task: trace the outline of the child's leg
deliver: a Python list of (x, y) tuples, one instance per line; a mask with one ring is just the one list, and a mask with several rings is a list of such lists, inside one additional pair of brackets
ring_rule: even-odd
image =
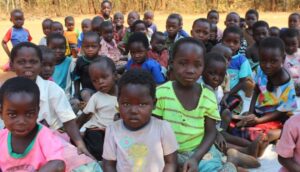
[(267, 134), (268, 140), (270, 142), (272, 142), (278, 140), (280, 138), (281, 132), (283, 130), (279, 129), (272, 129), (274, 130), (269, 130)]
[(228, 131), (227, 130), (231, 121), (231, 115), (232, 113), (228, 110), (230, 109), (224, 109), (221, 113), (221, 118), (222, 122), (221, 120), (221, 126), (220, 126), (224, 131)]
[(235, 143), (231, 143), (227, 142), (227, 147), (228, 149), (233, 148), (241, 152), (254, 157), (256, 158), (258, 154), (259, 148), (259, 141), (261, 138), (261, 136), (257, 138), (257, 139), (252, 142), (251, 143), (249, 146), (245, 147), (237, 146)]
[(98, 161), (102, 160), (103, 147), (105, 135), (105, 131), (99, 130), (97, 130), (87, 129), (83, 138), (84, 141), (88, 150)]
[(242, 96), (243, 101), (243, 105), (242, 107), (241, 114), (245, 112), (248, 112), (250, 107), (251, 100), (252, 94), (253, 91), (255, 86), (255, 82), (252, 79), (248, 78), (246, 80), (245, 88), (244, 86), (243, 91), (245, 94), (243, 98)]
[(242, 153), (234, 149), (228, 149), (227, 152), (227, 161), (232, 163), (236, 165), (237, 167), (250, 168), (257, 168), (261, 165), (260, 164), (257, 159), (253, 157)]
[(228, 133), (224, 131), (221, 132), (221, 133), (227, 142), (232, 143), (233, 143), (238, 146), (245, 147), (247, 147), (251, 145), (251, 142), (247, 140), (240, 137), (235, 136)]

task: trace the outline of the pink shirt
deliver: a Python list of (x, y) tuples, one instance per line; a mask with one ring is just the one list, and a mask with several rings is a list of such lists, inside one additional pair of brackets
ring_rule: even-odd
[(118, 62), (120, 60), (121, 56), (121, 54), (119, 50), (115, 41), (116, 40), (112, 40), (112, 44), (111, 44), (107, 42), (103, 39), (102, 39), (100, 43), (101, 47), (100, 52), (99, 50), (99, 55), (103, 55), (107, 56), (113, 60), (114, 62)]
[(290, 55), (286, 54), (286, 58), (285, 61), (284, 66), (289, 72), (291, 76), (295, 83), (300, 83), (300, 49), (298, 48), (297, 52), (293, 53), (295, 54)]
[[(294, 161), (300, 165), (300, 138), (299, 140), (300, 134), (300, 126), (299, 124), (300, 120), (300, 116), (298, 113), (297, 115), (293, 115), (290, 119), (286, 121), (285, 125), (284, 125), (281, 137), (276, 146), (276, 151), (278, 154), (279, 155), (284, 158), (293, 158)], [(281, 172), (288, 172), (288, 170), (286, 168), (282, 167), (280, 171)]]

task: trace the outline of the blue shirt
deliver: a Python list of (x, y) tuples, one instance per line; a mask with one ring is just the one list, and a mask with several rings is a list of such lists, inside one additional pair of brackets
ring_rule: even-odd
[(55, 66), (55, 69), (53, 74), (52, 77), (55, 83), (59, 85), (63, 90), (65, 90), (67, 81), (67, 76), (72, 74), (69, 73), (69, 71), (70, 65), (72, 61), (72, 58), (70, 57), (66, 57), (64, 60), (64, 61), (59, 64)]
[(32, 39), (30, 34), (28, 30), (24, 28), (17, 28), (13, 27), (8, 30), (8, 31), (5, 35), (3, 40), (6, 44), (9, 41), (11, 41), (13, 47), (22, 42), (28, 42), (32, 40), (30, 39)]
[(81, 48), (82, 46), (82, 44), (84, 36), (83, 32), (81, 32), (78, 37), (78, 45), (77, 43), (78, 48)]

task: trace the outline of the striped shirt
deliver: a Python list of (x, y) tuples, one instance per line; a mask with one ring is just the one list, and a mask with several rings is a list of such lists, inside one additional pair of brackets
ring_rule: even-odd
[(220, 117), (217, 104), (216, 98), (214, 93), (207, 88), (200, 85), (202, 90), (198, 103), (197, 107), (192, 110), (186, 110), (182, 105), (176, 96), (175, 92), (173, 88), (172, 82), (170, 81), (158, 87), (156, 92), (157, 100), (156, 108), (152, 113), (160, 117), (170, 123), (174, 132), (176, 136), (176, 139), (179, 145), (179, 152), (186, 152), (191, 151), (197, 148), (202, 141), (204, 136), (205, 124), (205, 116), (215, 120), (220, 120)]

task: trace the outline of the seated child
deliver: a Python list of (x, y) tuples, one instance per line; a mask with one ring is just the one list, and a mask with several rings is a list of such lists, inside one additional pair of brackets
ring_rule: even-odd
[(240, 18), (240, 26), (239, 24), (240, 29), (244, 31), (245, 29), (246, 31), (247, 26), (245, 18)]
[(147, 36), (149, 43), (151, 39), (153, 33), (151, 29), (148, 29), (146, 24), (145, 22), (141, 20), (136, 20), (138, 21), (135, 21), (132, 25), (131, 29), (133, 33), (137, 32), (141, 32), (145, 34)]
[(165, 80), (164, 76), (163, 76), (161, 67), (159, 63), (151, 58), (147, 57), (147, 52), (149, 49), (149, 43), (147, 38), (144, 33), (139, 32), (135, 32), (132, 36), (131, 35), (128, 41), (128, 48), (132, 58), (128, 61), (125, 68), (128, 70), (136, 68), (140, 68), (146, 70), (151, 73), (154, 79), (157, 84), (161, 84), (166, 81)]
[(104, 21), (101, 17), (97, 16), (93, 18), (91, 24), (92, 31), (98, 33), (98, 36), (101, 37), (101, 23)]
[(75, 29), (75, 21), (73, 17), (71, 16), (67, 16), (65, 19), (65, 26), (67, 29), (68, 30), (64, 31), (64, 35), (68, 43), (71, 50), (71, 53), (73, 57), (77, 57), (77, 46), (78, 42), (77, 42), (79, 34), (79, 33), (78, 29)]
[(72, 85), (71, 77), (71, 73), (73, 70), (75, 66), (75, 62), (73, 60), (71, 56), (67, 56), (65, 55), (66, 49), (66, 39), (63, 35), (56, 33), (52, 33), (54, 34), (50, 34), (47, 38), (47, 46), (54, 51), (55, 51), (55, 61), (56, 63), (54, 72), (52, 76), (53, 79), (55, 83), (59, 85), (65, 92), (68, 98), (72, 97), (71, 96), (71, 83)]
[(47, 171), (56, 172), (91, 171), (100, 172), (102, 171), (99, 165), (90, 158), (85, 155), (78, 155), (75, 147), (61, 139), (57, 134), (41, 124), (37, 124), (37, 120), (39, 111), (40, 94), (39, 87), (32, 80), (21, 77), (16, 77), (6, 81), (1, 88), (0, 94), (1, 110), (1, 117), (4, 121), (6, 129), (0, 131), (0, 145), (1, 149), (0, 166), (3, 171)]
[(272, 26), (271, 28), (270, 26), (269, 32), (270, 36), (275, 37), (280, 37), (280, 29), (278, 27), (274, 26)]
[(83, 110), (83, 114), (79, 117), (78, 122), (80, 125), (84, 124), (83, 128), (86, 128), (83, 139), (87, 147), (87, 148), (98, 161), (102, 160), (103, 146), (106, 127), (113, 122), (114, 117), (117, 112), (117, 90), (116, 86), (117, 76), (116, 68), (114, 62), (108, 57), (103, 56), (99, 58), (94, 62), (90, 64), (89, 69), (89, 74), (95, 88), (97, 92), (91, 97), (86, 106)]
[(254, 9), (250, 9), (246, 12), (245, 19), (246, 23), (248, 27), (243, 31), (243, 33), (244, 37), (247, 42), (247, 45), (248, 47), (253, 45), (255, 42), (255, 40), (253, 38), (253, 25), (258, 21), (259, 17), (259, 16), (258, 12)]
[(258, 56), (258, 50), (259, 44), (264, 38), (269, 37), (269, 26), (267, 22), (263, 21), (258, 21), (252, 26), (253, 32), (253, 38), (255, 41), (255, 43), (246, 50), (246, 56), (248, 59), (252, 69), (255, 71), (257, 67), (259, 62), (258, 61), (259, 57)]
[(55, 64), (56, 66), (55, 59), (55, 53), (54, 51), (50, 49), (45, 46), (40, 45), (39, 48), (41, 49), (42, 55), (42, 66), (41, 71), (39, 75), (44, 79), (53, 81), (52, 76), (54, 72)]
[(112, 19), (110, 15), (112, 9), (112, 5), (111, 1), (107, 0), (104, 0), (101, 2), (100, 9), (101, 7), (99, 17), (100, 17), (104, 20), (102, 21), (108, 21), (112, 22)]
[(47, 46), (47, 37), (51, 32), (51, 25), (53, 21), (51, 19), (47, 18), (48, 19), (43, 20), (42, 25), (43, 32), (45, 36), (42, 38), (41, 39), (39, 43), (39, 45), (42, 45)]
[(154, 13), (151, 11), (146, 11), (144, 14), (144, 16), (143, 20), (146, 24), (148, 29), (151, 29), (152, 33), (155, 33), (157, 30), (157, 26), (153, 23), (154, 17)]
[(134, 11), (131, 11), (128, 15), (127, 17), (127, 21), (128, 27), (126, 32), (121, 42), (119, 42), (119, 45), (118, 45), (120, 49), (122, 49), (123, 54), (125, 52), (124, 50), (128, 42), (129, 37), (133, 34), (132, 28), (132, 24), (133, 25), (135, 21), (140, 20), (140, 16), (138, 12)]
[(212, 43), (209, 41), (210, 37), (210, 35), (211, 25), (207, 19), (203, 18), (199, 18), (193, 22), (191, 33), (192, 37), (203, 42), (205, 46), (206, 50), (206, 52), (210, 52), (211, 48), (213, 47)]
[[(64, 33), (63, 26), (60, 22), (54, 21), (53, 21), (51, 25), (51, 31), (49, 35), (55, 33), (60, 34), (64, 36)], [(66, 47), (65, 54), (66, 56), (70, 56), (71, 54), (71, 52), (69, 44), (66, 39)]]
[[(28, 30), (24, 28), (23, 28), (25, 17), (24, 19), (24, 15), (22, 11), (18, 9), (14, 9), (10, 14), (10, 20), (13, 24), (13, 25), (6, 33), (2, 41), (2, 46), (8, 57), (10, 56), (10, 52), (9, 48), (7, 44), (10, 40), (13, 47), (22, 42), (29, 42), (33, 39), (32, 38)], [(3, 70), (6, 71), (10, 70), (9, 62), (3, 66)]]
[(217, 26), (217, 25), (219, 21), (219, 12), (215, 10), (210, 10), (207, 15), (207, 19), (210, 23), (215, 25), (217, 29), (217, 40), (220, 41), (222, 39), (223, 35), (223, 31), (218, 27)]
[(92, 30), (92, 24), (91, 26), (92, 20), (88, 19), (83, 19), (85, 20), (82, 20), (81, 24), (82, 32), (79, 34), (77, 42), (78, 42), (78, 46), (77, 47), (79, 52), (80, 52), (80, 48), (81, 50), (83, 40), (84, 34), (85, 33)]
[(25, 43), (21, 43), (12, 49), (12, 51), (10, 59), (12, 68), (16, 75), (22, 77), (28, 78), (36, 82), (39, 88), (40, 92), (40, 97), (39, 116), (37, 122), (41, 123), (53, 130), (57, 130), (57, 133), (65, 137), (64, 131), (66, 132), (76, 146), (77, 146), (78, 152), (83, 153), (90, 156), (81, 137), (80, 133), (76, 125), (75, 117), (76, 117), (64, 92), (58, 85), (51, 81), (46, 80), (42, 79), (39, 75), (41, 70), (41, 66), (42, 54), (40, 49), (35, 44), (26, 42)]
[(116, 12), (118, 13), (115, 13), (113, 18), (114, 32), (114, 40), (115, 40), (117, 44), (119, 44), (120, 40), (121, 42), (126, 33), (127, 28), (124, 25), (124, 15), (120, 12)]
[(152, 111), (154, 109), (156, 100), (155, 95), (155, 89), (156, 85), (151, 74), (143, 70), (135, 69), (125, 73), (121, 78), (118, 84), (118, 102), (121, 119), (106, 128), (103, 157), (103, 167), (104, 171), (116, 171), (120, 172), (137, 171), (149, 172), (160, 171), (166, 171), (175, 172), (177, 165), (177, 152), (178, 146), (173, 132), (169, 123), (153, 117), (151, 117)]
[(165, 35), (161, 32), (155, 32), (152, 36), (150, 43), (151, 45), (151, 49), (147, 52), (147, 56), (155, 60), (166, 70), (168, 65), (169, 54), (167, 49), (165, 45), (166, 39), (167, 39)]

